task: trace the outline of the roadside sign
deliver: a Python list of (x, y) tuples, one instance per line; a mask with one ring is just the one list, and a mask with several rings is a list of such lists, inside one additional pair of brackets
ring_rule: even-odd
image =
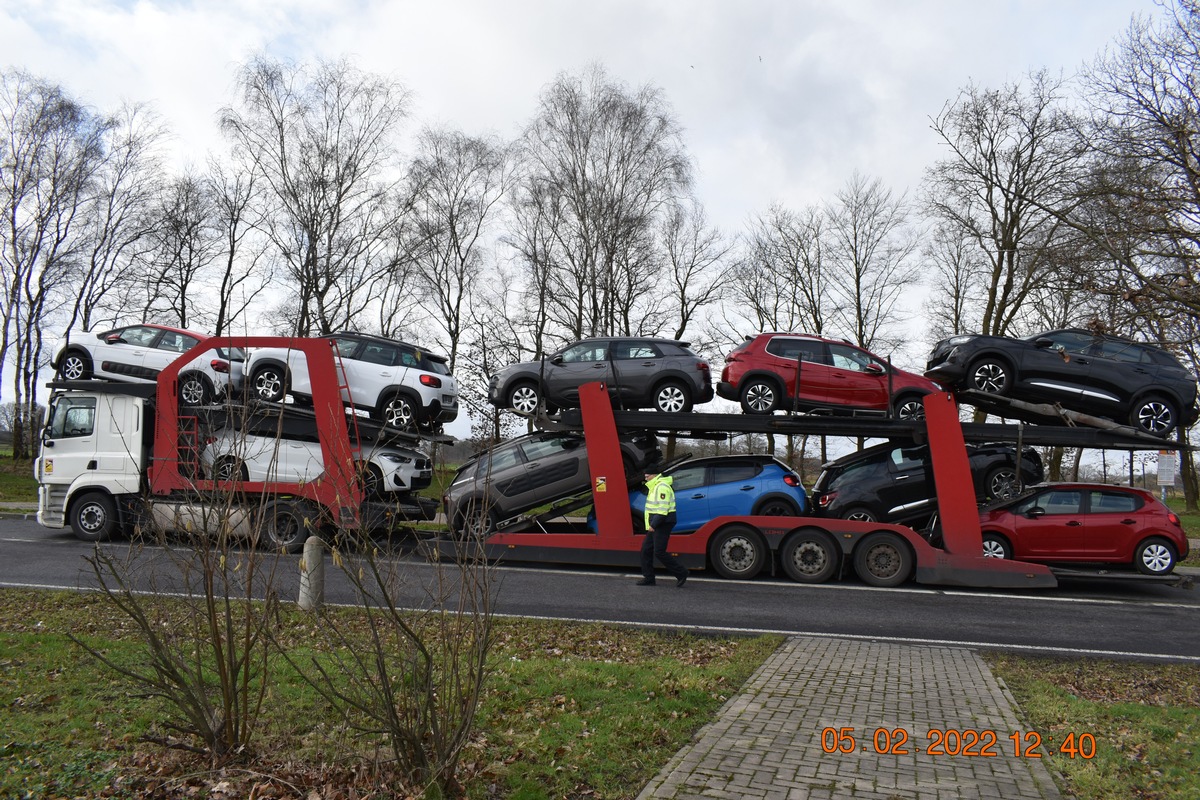
[(1157, 482), (1160, 487), (1173, 486), (1176, 478), (1176, 455), (1174, 451), (1164, 450), (1160, 450), (1158, 455), (1157, 470)]

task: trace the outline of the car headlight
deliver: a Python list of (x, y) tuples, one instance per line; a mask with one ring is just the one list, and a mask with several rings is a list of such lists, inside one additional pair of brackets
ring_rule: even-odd
[(381, 458), (386, 461), (393, 463), (398, 463), (403, 464), (412, 462), (411, 458), (395, 454), (381, 454)]
[(974, 340), (977, 337), (973, 335), (959, 335), (948, 338), (944, 343), (947, 345), (955, 346), (967, 343)]

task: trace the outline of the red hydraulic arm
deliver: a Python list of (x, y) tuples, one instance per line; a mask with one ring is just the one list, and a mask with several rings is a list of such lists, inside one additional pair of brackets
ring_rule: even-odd
[(155, 432), (149, 478), (151, 494), (161, 496), (177, 492), (212, 490), (220, 487), (216, 481), (182, 475), (180, 468), (180, 441), (185, 435), (179, 412), (178, 395), (178, 376), (181, 369), (206, 352), (222, 348), (285, 348), (305, 354), (313, 393), (312, 399), (325, 471), (319, 479), (303, 484), (275, 482), (239, 482), (238, 487), (241, 492), (304, 497), (324, 507), (341, 528), (357, 527), (363, 496), (357, 480), (344, 406), (338, 387), (344, 382), (338, 379), (331, 343), (324, 339), (251, 336), (209, 338), (194, 346), (161, 372), (158, 378)]

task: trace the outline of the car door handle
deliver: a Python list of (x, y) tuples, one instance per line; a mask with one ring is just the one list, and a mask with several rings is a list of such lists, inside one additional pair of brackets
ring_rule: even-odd
[(741, 487), (741, 491), (751, 491), (755, 489), (755, 486), (751, 485), (743, 485), (745, 486)]
[(1087, 359), (1079, 356), (1075, 356), (1073, 360), (1080, 364), (1088, 364), (1091, 362)]
[(1077, 527), (1082, 525), (1082, 523), (1076, 520), (1072, 520), (1065, 523), (1066, 526), (1073, 527)]
[(655, 362), (653, 361), (643, 361), (642, 366), (646, 367), (650, 367), (655, 366)]
[(707, 495), (701, 494), (695, 494), (691, 496), (691, 499), (702, 499)]
[(1123, 519), (1120, 524), (1130, 525), (1134, 525), (1136, 524), (1136, 520), (1132, 519)]
[(896, 477), (895, 481), (898, 482), (904, 481), (909, 479), (912, 476), (906, 475), (903, 475)]

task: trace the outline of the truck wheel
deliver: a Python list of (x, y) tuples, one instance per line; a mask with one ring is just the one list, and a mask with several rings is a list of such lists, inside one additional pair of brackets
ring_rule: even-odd
[(723, 577), (733, 579), (751, 578), (758, 574), (766, 563), (767, 545), (758, 531), (753, 527), (735, 524), (724, 527), (714, 536), (710, 545), (710, 560), (716, 572)]
[(411, 398), (407, 395), (402, 393), (398, 393), (391, 396), (384, 404), (379, 414), (380, 418), (385, 425), (404, 431), (415, 430), (417, 425), (416, 410)]
[(281, 368), (272, 365), (259, 368), (253, 374), (250, 385), (255, 396), (260, 400), (268, 402), (283, 402), (287, 389), (286, 376)]
[(1173, 571), (1177, 557), (1174, 548), (1166, 540), (1159, 538), (1150, 538), (1139, 544), (1135, 551), (1134, 558), (1134, 564), (1140, 573), (1150, 575), (1166, 575)]
[(864, 583), (878, 587), (894, 587), (902, 584), (910, 578), (913, 569), (914, 559), (906, 542), (898, 535), (888, 532), (878, 532), (869, 535), (862, 540), (854, 552), (854, 560), (855, 572)]
[(179, 379), (179, 400), (181, 405), (188, 406), (198, 406), (210, 404), (214, 393), (206, 378), (196, 373), (189, 373)]
[(280, 501), (270, 503), (264, 508), (261, 518), (261, 536), (269, 548), (291, 554), (300, 553), (309, 534), (309, 530), (303, 512), (292, 503)]
[(73, 501), (70, 512), (70, 525), (77, 538), (84, 541), (93, 542), (108, 541), (117, 530), (116, 509), (113, 499), (107, 494), (100, 492), (90, 492)]
[(781, 564), (786, 574), (795, 581), (803, 583), (822, 583), (829, 580), (834, 574), (838, 565), (838, 551), (827, 535), (819, 531), (798, 531), (790, 536), (781, 550)]
[(984, 532), (982, 537), (983, 551), (983, 556), (989, 558), (1008, 559), (1012, 559), (1012, 550), (1011, 546), (1005, 538), (998, 534), (990, 532)]
[(64, 380), (89, 380), (93, 374), (91, 358), (83, 351), (75, 349), (70, 349), (64, 355), (58, 367), (58, 377)]

